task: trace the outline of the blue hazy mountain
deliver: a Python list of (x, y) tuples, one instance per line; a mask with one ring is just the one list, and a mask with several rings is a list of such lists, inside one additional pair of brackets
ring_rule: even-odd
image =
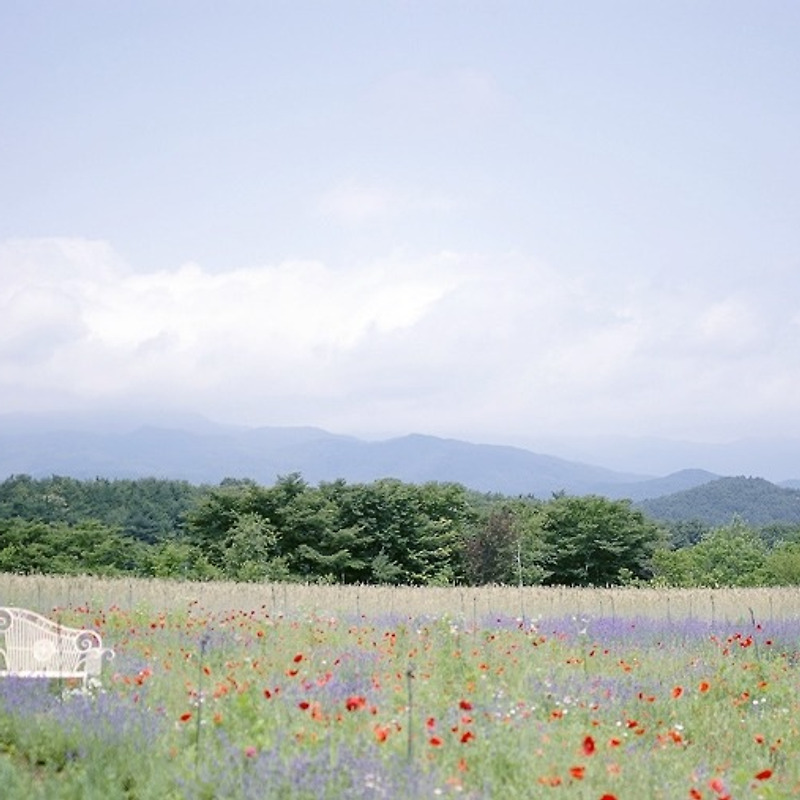
[(559, 490), (572, 494), (596, 493), (615, 498), (627, 497), (637, 502), (699, 487), (721, 477), (718, 473), (693, 467), (680, 469), (663, 476), (616, 469), (506, 445), (484, 444), (417, 434), (376, 441), (332, 433), (315, 427), (242, 427), (219, 425), (201, 417), (185, 415), (159, 416), (133, 422), (129, 416), (111, 413), (76, 415), (0, 415), (0, 480), (13, 474), (28, 474), (34, 477), (61, 475), (82, 479), (155, 477), (185, 480), (197, 484), (216, 484), (226, 478), (249, 478), (268, 486), (279, 476), (298, 472), (311, 484), (339, 479), (357, 483), (387, 477), (409, 482), (458, 482), (474, 490), (512, 495), (533, 495), (544, 498)]

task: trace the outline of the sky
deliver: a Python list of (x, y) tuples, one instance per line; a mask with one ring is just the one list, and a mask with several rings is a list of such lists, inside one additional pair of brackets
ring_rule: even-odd
[(702, 442), (727, 442), (750, 436), (800, 437), (800, 3), (723, 0), (540, 2), (426, 0), (206, 2), (202, 0), (5, 0), (0, 6), (0, 413), (120, 409), (189, 412), (237, 425), (315, 425), (334, 432), (377, 438), (414, 432), (479, 441), (525, 444), (547, 436), (655, 436)]

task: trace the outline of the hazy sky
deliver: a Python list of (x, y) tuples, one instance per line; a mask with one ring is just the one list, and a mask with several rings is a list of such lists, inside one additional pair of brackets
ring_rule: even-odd
[(631, 433), (716, 442), (763, 434), (800, 436), (800, 3), (759, 1), (483, 2), (109, 0), (4, 0), (0, 6), (0, 412), (123, 406), (187, 409), (220, 421), (256, 425), (314, 424), (335, 432), (378, 436), (420, 432), (486, 441), (524, 442), (542, 435)]

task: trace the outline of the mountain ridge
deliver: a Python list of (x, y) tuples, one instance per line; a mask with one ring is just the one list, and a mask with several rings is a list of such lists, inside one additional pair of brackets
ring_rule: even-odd
[(72, 430), (59, 419), (49, 430), (43, 425), (38, 430), (28, 425), (15, 433), (7, 418), (0, 426), (0, 477), (26, 473), (38, 478), (56, 474), (83, 479), (151, 477), (181, 479), (196, 483), (218, 483), (226, 478), (249, 478), (268, 485), (282, 474), (298, 472), (311, 483), (342, 478), (349, 481), (366, 481), (389, 477), (411, 482), (456, 482), (479, 491), (541, 496), (560, 491), (578, 494), (594, 493), (609, 487), (634, 485), (657, 478), (571, 461), (507, 445), (479, 444), (416, 433), (374, 442), (313, 427), (208, 428), (198, 431), (159, 427), (151, 422), (132, 429), (92, 429), (85, 425)]
[(778, 522), (800, 524), (800, 490), (782, 487), (758, 477), (730, 476), (719, 478), (708, 483), (660, 497), (650, 498), (638, 503), (638, 507), (650, 516), (663, 521), (697, 520), (710, 525), (725, 525), (737, 517), (746, 523), (754, 525), (765, 525)]
[(613, 469), (578, 460), (571, 460), (505, 444), (485, 444), (415, 433), (382, 440), (368, 440), (345, 434), (335, 434), (315, 426), (261, 426), (252, 428), (214, 423), (196, 415), (187, 417), (186, 427), (179, 427), (180, 415), (172, 415), (160, 420), (156, 414), (137, 421), (123, 415), (101, 414), (94, 419), (89, 415), (70, 416), (0, 415), (0, 478), (20, 473), (43, 478), (54, 474), (83, 479), (153, 477), (185, 480), (199, 484), (217, 484), (226, 478), (251, 479), (271, 485), (278, 476), (298, 472), (310, 483), (342, 479), (358, 483), (389, 477), (416, 483), (431, 481), (460, 483), (476, 491), (543, 497), (562, 491), (572, 494), (598, 494), (640, 502), (700, 486), (720, 478), (720, 474), (697, 468), (681, 469), (662, 476)]

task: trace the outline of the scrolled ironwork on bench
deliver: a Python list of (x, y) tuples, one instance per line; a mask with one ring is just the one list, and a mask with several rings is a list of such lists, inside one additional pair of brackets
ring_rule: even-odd
[(0, 676), (14, 676), (24, 678), (80, 679), (85, 689), (90, 677), (100, 677), (103, 659), (110, 660), (114, 655), (113, 651), (103, 647), (101, 636), (94, 630), (70, 628), (27, 609), (12, 607), (0, 607)]

